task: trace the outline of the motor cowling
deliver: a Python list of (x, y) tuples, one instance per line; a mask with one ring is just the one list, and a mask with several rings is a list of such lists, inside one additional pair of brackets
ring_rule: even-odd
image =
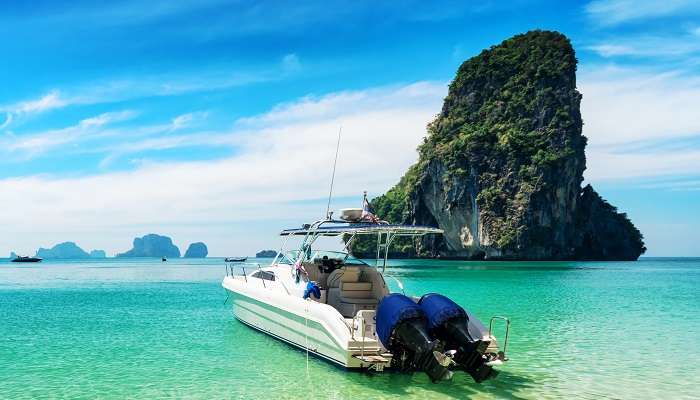
[(490, 343), (473, 337), (469, 330), (469, 317), (466, 311), (452, 300), (441, 294), (431, 293), (423, 296), (418, 303), (426, 316), (429, 334), (444, 343), (446, 349), (456, 350), (454, 358), (458, 368), (470, 374), (477, 383), (496, 376), (497, 371), (487, 364), (488, 358), (484, 353)]
[(440, 341), (431, 339), (427, 327), (427, 318), (421, 307), (408, 297), (400, 294), (391, 294), (384, 297), (377, 307), (376, 318), (376, 329), (378, 337), (384, 346), (394, 354), (393, 361), (401, 370), (420, 370), (425, 372), (433, 382), (451, 378), (452, 373), (447, 369), (452, 360), (440, 352), (442, 348)]

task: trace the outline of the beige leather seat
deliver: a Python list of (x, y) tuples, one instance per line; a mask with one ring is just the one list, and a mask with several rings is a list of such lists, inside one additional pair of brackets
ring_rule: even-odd
[(354, 316), (358, 310), (376, 308), (377, 301), (372, 294), (372, 283), (360, 281), (361, 275), (361, 271), (359, 267), (345, 267), (335, 271), (328, 277), (328, 285), (329, 289), (328, 296), (328, 303), (337, 309), (345, 317), (350, 318)]

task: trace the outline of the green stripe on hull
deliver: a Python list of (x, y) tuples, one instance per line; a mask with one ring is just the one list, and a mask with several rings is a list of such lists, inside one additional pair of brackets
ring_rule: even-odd
[[(240, 293), (230, 291), (234, 298), (234, 313), (237, 319), (262, 331), (284, 340), (306, 350), (306, 341), (308, 340), (310, 350), (347, 367), (348, 352), (340, 346), (321, 324), (313, 320), (307, 320), (302, 316), (265, 303)], [(263, 323), (256, 323), (243, 315), (240, 310), (264, 321)], [(254, 308), (262, 309), (282, 320), (278, 321), (265, 315)], [(302, 331), (307, 329), (308, 321), (309, 336)], [(301, 326), (301, 330), (293, 327), (294, 325)], [(315, 339), (322, 336), (325, 340)]]

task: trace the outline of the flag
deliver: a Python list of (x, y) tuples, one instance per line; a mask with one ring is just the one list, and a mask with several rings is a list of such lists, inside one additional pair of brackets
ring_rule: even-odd
[(380, 221), (378, 217), (374, 214), (372, 209), (367, 199), (365, 197), (363, 206), (362, 217), (361, 216), (362, 221), (368, 221), (372, 223), (379, 223)]

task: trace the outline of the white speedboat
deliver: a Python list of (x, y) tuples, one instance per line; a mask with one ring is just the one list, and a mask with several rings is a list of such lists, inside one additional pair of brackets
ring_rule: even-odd
[[(353, 216), (352, 221), (327, 219), (295, 229), (282, 230), (281, 235), (285, 240), (277, 256), (269, 266), (246, 264), (229, 264), (222, 285), (232, 298), (234, 316), (242, 323), (345, 368), (381, 371), (388, 367), (405, 371), (424, 371), (435, 381), (450, 379), (454, 370), (465, 370), (478, 382), (495, 376), (497, 371), (492, 368), (506, 360), (505, 351), (509, 321), (503, 317), (492, 317), (490, 325), (502, 318), (505, 322), (506, 337), (501, 352), (494, 336), (476, 317), (443, 295), (433, 293), (418, 297), (409, 297), (401, 293), (391, 293), (384, 277), (389, 246), (396, 237), (409, 237), (443, 233), (439, 228), (359, 222)], [(378, 238), (377, 258), (374, 267), (352, 256), (347, 252), (354, 240), (366, 234)], [(344, 244), (344, 252), (332, 252), (315, 249), (317, 238), (334, 237)], [(287, 245), (296, 237), (302, 243), (295, 249), (287, 252)], [(344, 210), (344, 216), (353, 214)]]

